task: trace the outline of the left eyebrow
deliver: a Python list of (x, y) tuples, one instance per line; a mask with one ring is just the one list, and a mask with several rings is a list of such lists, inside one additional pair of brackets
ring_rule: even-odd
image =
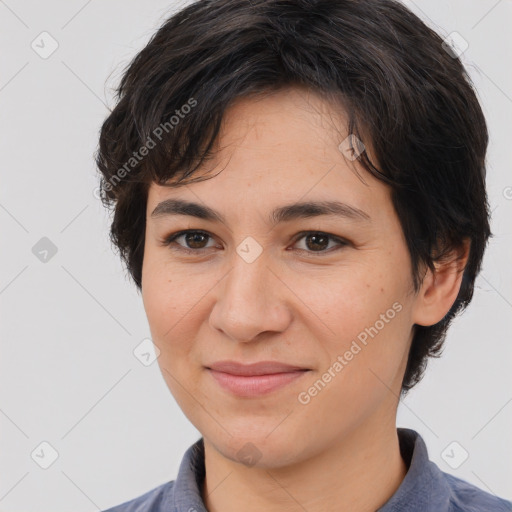
[[(303, 218), (308, 218), (320, 216), (334, 216), (359, 221), (371, 222), (371, 218), (366, 212), (348, 204), (337, 201), (309, 201), (289, 204), (277, 208), (272, 211), (269, 220), (269, 224), (274, 225), (281, 223)], [(151, 218), (155, 218), (165, 216), (182, 215), (195, 217), (203, 220), (214, 221), (226, 224), (226, 220), (222, 214), (211, 208), (198, 203), (177, 199), (166, 199), (158, 204), (151, 214)]]

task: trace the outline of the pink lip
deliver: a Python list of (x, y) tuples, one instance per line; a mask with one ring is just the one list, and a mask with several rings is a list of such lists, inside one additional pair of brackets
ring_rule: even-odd
[(222, 361), (206, 367), (221, 387), (234, 394), (243, 397), (253, 397), (265, 394), (283, 387), (304, 375), (308, 369), (272, 361), (265, 361), (247, 365), (240, 364), (233, 361)]

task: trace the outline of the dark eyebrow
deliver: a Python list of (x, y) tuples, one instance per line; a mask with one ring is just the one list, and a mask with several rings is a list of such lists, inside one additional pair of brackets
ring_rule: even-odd
[[(296, 219), (320, 216), (324, 215), (337, 216), (360, 221), (371, 221), (370, 216), (365, 212), (357, 208), (341, 202), (335, 201), (312, 201), (295, 203), (276, 208), (270, 215), (269, 223), (272, 225), (282, 222), (291, 221)], [(179, 215), (190, 216), (209, 221), (216, 221), (227, 225), (226, 219), (218, 212), (206, 206), (200, 204), (179, 199), (166, 199), (158, 204), (151, 214), (151, 218), (166, 216)]]

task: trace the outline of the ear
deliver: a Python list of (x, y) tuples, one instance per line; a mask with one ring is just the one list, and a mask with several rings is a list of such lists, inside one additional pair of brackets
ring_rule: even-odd
[(435, 268), (434, 273), (428, 268), (419, 291), (418, 292), (413, 311), (413, 323), (424, 326), (430, 326), (440, 322), (454, 304), (460, 289), (464, 269), (466, 265), (469, 254), (470, 246), (470, 239), (465, 239), (462, 246), (454, 250), (448, 255), (442, 259), (434, 262)]

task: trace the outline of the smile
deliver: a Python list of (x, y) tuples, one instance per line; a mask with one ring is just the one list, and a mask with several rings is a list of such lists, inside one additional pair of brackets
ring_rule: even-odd
[(278, 390), (299, 379), (310, 370), (300, 370), (262, 375), (235, 375), (228, 373), (211, 369), (207, 369), (220, 386), (225, 390), (237, 396), (244, 397), (255, 397), (267, 394)]

